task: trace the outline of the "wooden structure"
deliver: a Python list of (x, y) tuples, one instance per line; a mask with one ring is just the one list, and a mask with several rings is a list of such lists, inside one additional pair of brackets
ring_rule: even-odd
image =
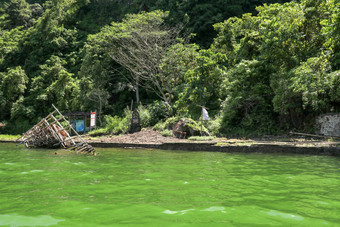
[[(77, 111), (79, 112), (64, 113), (63, 115), (68, 118), (68, 120), (69, 122), (76, 131), (81, 134), (84, 134), (90, 131), (90, 117), (91, 113), (89, 112), (85, 112)], [(71, 130), (71, 135), (76, 135), (72, 132)]]
[[(77, 132), (69, 123), (56, 107), (52, 103), (52, 105), (55, 110), (26, 132), (18, 139), (19, 142), (24, 144), (27, 148), (36, 147), (50, 147), (48, 148), (57, 147), (62, 147), (62, 148), (75, 150), (78, 153), (88, 153), (95, 154), (94, 148), (90, 145), (85, 142)], [(76, 136), (70, 137), (72, 131)]]

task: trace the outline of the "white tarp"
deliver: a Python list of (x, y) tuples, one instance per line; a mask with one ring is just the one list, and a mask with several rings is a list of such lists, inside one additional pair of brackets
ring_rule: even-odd
[(205, 120), (209, 120), (209, 118), (207, 110), (203, 107), (202, 108), (202, 116), (203, 114), (202, 119)]

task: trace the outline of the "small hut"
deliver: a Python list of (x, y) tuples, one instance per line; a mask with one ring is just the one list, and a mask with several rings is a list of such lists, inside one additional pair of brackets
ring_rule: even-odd
[(81, 134), (85, 134), (91, 130), (90, 122), (91, 118), (90, 120), (91, 113), (89, 112), (84, 112), (79, 111), (75, 112), (72, 112), (63, 114), (64, 116), (68, 118), (69, 122), (76, 131)]

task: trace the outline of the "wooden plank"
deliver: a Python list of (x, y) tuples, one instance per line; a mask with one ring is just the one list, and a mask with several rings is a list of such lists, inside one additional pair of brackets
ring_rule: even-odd
[[(72, 129), (74, 133), (79, 137), (76, 137), (82, 141), (80, 142), (82, 142), (88, 146), (88, 147), (92, 147), (93, 146), (88, 145), (82, 138), (75, 129), (71, 126), (70, 129), (71, 127), (71, 131)], [(55, 109), (60, 115), (68, 125), (70, 125), (69, 123), (65, 118), (56, 107), (52, 104), (52, 105)]]
[[(61, 146), (64, 148), (71, 148), (77, 151), (77, 153), (81, 152), (94, 153), (94, 148), (90, 145), (86, 143), (83, 139), (78, 133), (69, 123), (56, 107), (52, 105), (55, 110), (48, 115), (48, 116), (44, 118), (35, 125), (21, 136), (17, 141), (24, 144), (28, 148), (32, 147), (51, 146)], [(69, 131), (72, 132), (72, 131), (77, 135), (71, 138)], [(79, 139), (81, 141), (76, 143), (75, 138)], [(66, 124), (65, 128), (62, 124)], [(60, 114), (60, 117), (55, 117)]]

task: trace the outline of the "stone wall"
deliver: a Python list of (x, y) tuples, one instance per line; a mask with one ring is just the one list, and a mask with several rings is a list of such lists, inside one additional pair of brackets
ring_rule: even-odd
[(113, 143), (91, 142), (90, 145), (94, 147), (100, 147), (107, 148), (111, 147), (128, 148), (140, 148), (168, 150), (191, 151), (217, 152), (236, 153), (238, 154), (243, 153), (262, 153), (291, 154), (297, 154), (320, 155), (324, 155), (335, 156), (340, 157), (340, 147), (320, 147), (316, 146), (306, 147), (299, 147), (292, 145), (279, 145), (263, 144), (259, 144), (248, 146), (239, 146), (235, 145), (221, 146), (217, 146), (214, 142), (196, 143), (174, 143), (152, 144), (125, 144)]
[(319, 116), (316, 121), (316, 132), (319, 134), (327, 136), (331, 136), (340, 137), (340, 113), (336, 113), (332, 114), (324, 114)]

